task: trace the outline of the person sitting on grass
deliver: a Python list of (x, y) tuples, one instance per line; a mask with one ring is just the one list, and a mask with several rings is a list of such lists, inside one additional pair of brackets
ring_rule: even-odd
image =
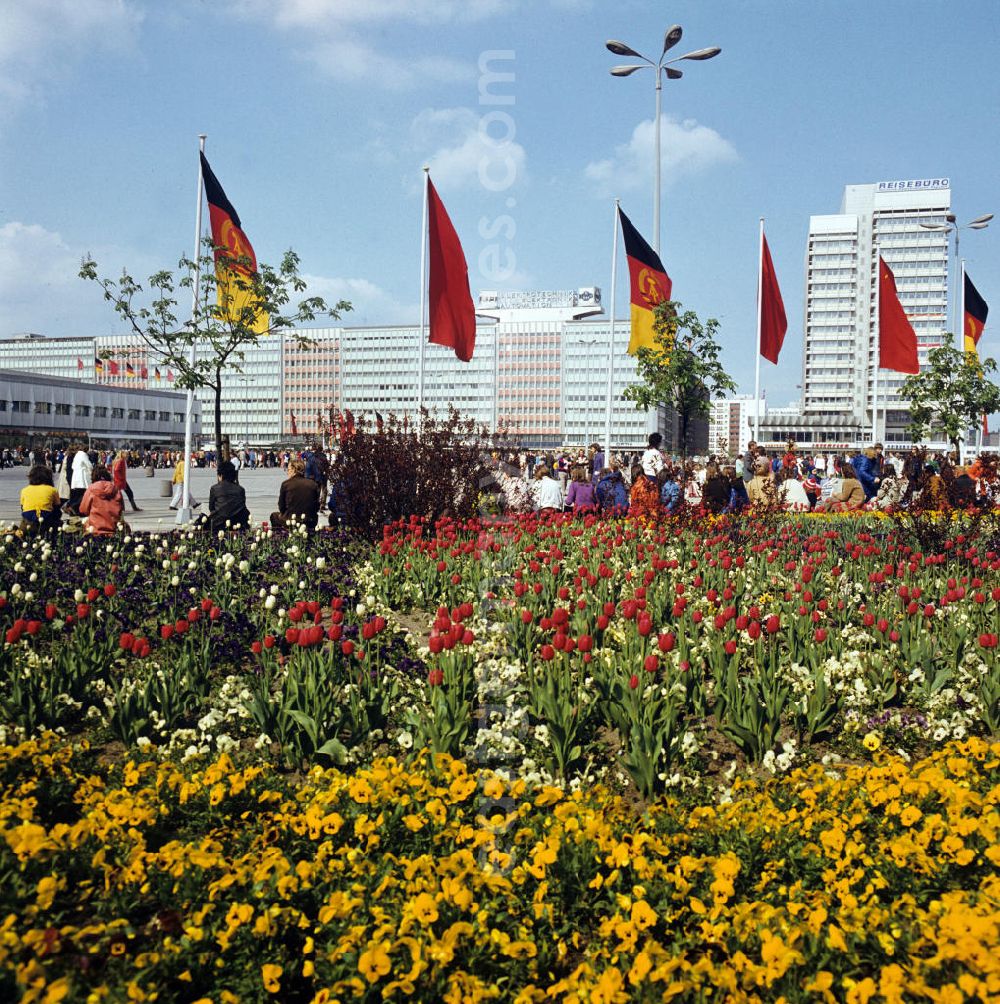
[(84, 531), (97, 536), (110, 536), (117, 530), (122, 517), (124, 505), (121, 491), (115, 486), (111, 472), (104, 465), (96, 465), (93, 469), (93, 480), (85, 492), (79, 506), (80, 515), (85, 516)]
[(241, 529), (249, 526), (251, 517), (246, 504), (246, 491), (238, 481), (238, 474), (235, 464), (230, 461), (224, 461), (217, 467), (217, 483), (211, 487), (209, 494), (209, 513), (201, 518), (201, 523), (214, 533), (231, 529)]
[(305, 476), (306, 465), (304, 461), (298, 458), (289, 460), (287, 469), (289, 476), (280, 486), (277, 511), (271, 514), (270, 521), (272, 529), (287, 529), (290, 523), (305, 525), (309, 530), (317, 527), (320, 504), (320, 484), (315, 480)]
[(53, 484), (53, 473), (48, 467), (39, 465), (31, 468), (28, 473), (28, 485), (20, 492), (20, 502), (22, 513), (21, 529), (44, 533), (54, 536), (61, 522), (61, 500), (58, 492)]

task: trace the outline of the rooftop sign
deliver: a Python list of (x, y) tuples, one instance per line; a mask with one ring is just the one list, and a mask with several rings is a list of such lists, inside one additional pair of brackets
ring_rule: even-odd
[(946, 178), (932, 179), (905, 180), (893, 181), (882, 181), (877, 184), (877, 192), (922, 190), (931, 189), (950, 189), (950, 179)]

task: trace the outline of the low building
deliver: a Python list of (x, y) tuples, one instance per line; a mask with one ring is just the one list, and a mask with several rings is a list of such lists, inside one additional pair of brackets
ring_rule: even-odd
[[(183, 446), (185, 431), (186, 395), (175, 392), (102, 386), (73, 379), (49, 376), (18, 370), (0, 369), (0, 437), (3, 445), (62, 446), (74, 440), (109, 447), (126, 446), (140, 448), (171, 445)], [(194, 435), (200, 435), (201, 411), (197, 399), (194, 404), (193, 423)]]

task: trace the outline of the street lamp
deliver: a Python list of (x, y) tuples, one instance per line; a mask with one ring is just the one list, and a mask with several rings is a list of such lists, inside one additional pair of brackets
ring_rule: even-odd
[[(589, 436), (589, 396), (588, 394), (584, 408), (584, 422), (583, 445), (585, 450), (587, 449)], [(574, 344), (591, 347), (602, 343), (600, 339), (595, 338), (593, 339), (580, 339), (574, 340)], [(589, 366), (585, 366), (587, 378), (587, 383), (589, 386), (590, 371)], [(584, 356), (586, 361), (588, 356)]]
[(713, 58), (721, 52), (721, 47), (711, 47), (695, 50), (669, 60), (665, 60), (666, 53), (681, 40), (683, 30), (680, 25), (672, 25), (665, 33), (662, 51), (659, 60), (655, 63), (621, 41), (609, 40), (606, 44), (607, 49), (617, 55), (633, 57), (644, 61), (639, 64), (626, 64), (613, 67), (609, 72), (615, 77), (626, 77), (639, 70), (650, 68), (655, 69), (655, 111), (654, 134), (655, 160), (654, 189), (654, 249), (659, 257), (660, 249), (661, 130), (662, 75), (672, 80), (681, 79), (683, 71), (672, 65), (684, 60), (701, 61)]
[(949, 213), (946, 217), (947, 222), (942, 224), (921, 223), (920, 227), (930, 231), (940, 232), (946, 234), (946, 244), (949, 237), (954, 234), (955, 289), (953, 305), (955, 313), (953, 321), (953, 333), (957, 337), (959, 350), (963, 349), (963, 320), (959, 315), (962, 293), (958, 286), (961, 280), (959, 272), (959, 244), (960, 230), (964, 229), (981, 230), (987, 228), (994, 215), (991, 213), (980, 216), (963, 225), (957, 225), (955, 214)]
[(241, 374), (244, 387), (245, 432), (244, 446), (249, 454), (249, 430), (250, 426), (249, 415), (249, 399), (248, 388), (251, 384), (255, 385), (257, 382), (245, 374)]

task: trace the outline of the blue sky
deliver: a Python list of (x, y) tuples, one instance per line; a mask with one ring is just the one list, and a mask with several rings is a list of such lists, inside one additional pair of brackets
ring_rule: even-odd
[[(949, 176), (959, 221), (1000, 209), (998, 183), (1000, 82), (991, 68), (1000, 34), (997, 0), (679, 0), (670, 4), (618, 0), (0, 0), (0, 338), (28, 330), (53, 336), (116, 332), (116, 321), (93, 287), (76, 278), (79, 258), (91, 252), (104, 270), (146, 275), (192, 252), (198, 132), (208, 133), (207, 154), (262, 261), (276, 262), (287, 247), (294, 247), (315, 292), (356, 304), (348, 324), (417, 321), (422, 166), (427, 163), (466, 248), (472, 288), (557, 289), (599, 284), (609, 296), (613, 195), (642, 232), (651, 237), (653, 80), (649, 72), (612, 79), (605, 39), (618, 38), (656, 58), (665, 28), (677, 21), (686, 33), (676, 52), (718, 44), (723, 54), (709, 62), (684, 64), (685, 78), (664, 85), (663, 258), (683, 305), (720, 320), (725, 364), (744, 390), (753, 390), (757, 218), (763, 215), (790, 323), (780, 365), (762, 364), (762, 380), (772, 404), (793, 399), (800, 380), (805, 241), (810, 213), (837, 212), (845, 183)], [(1000, 222), (961, 243), (970, 274), (995, 312), (983, 342), (989, 355), (1000, 351)], [(480, 104), (480, 60), (493, 50), (512, 54), (491, 64), (514, 78), (492, 90), (514, 98), (506, 105)], [(492, 260), (512, 267), (507, 282), (485, 274)], [(620, 268), (619, 314), (625, 314), (625, 272)]]

